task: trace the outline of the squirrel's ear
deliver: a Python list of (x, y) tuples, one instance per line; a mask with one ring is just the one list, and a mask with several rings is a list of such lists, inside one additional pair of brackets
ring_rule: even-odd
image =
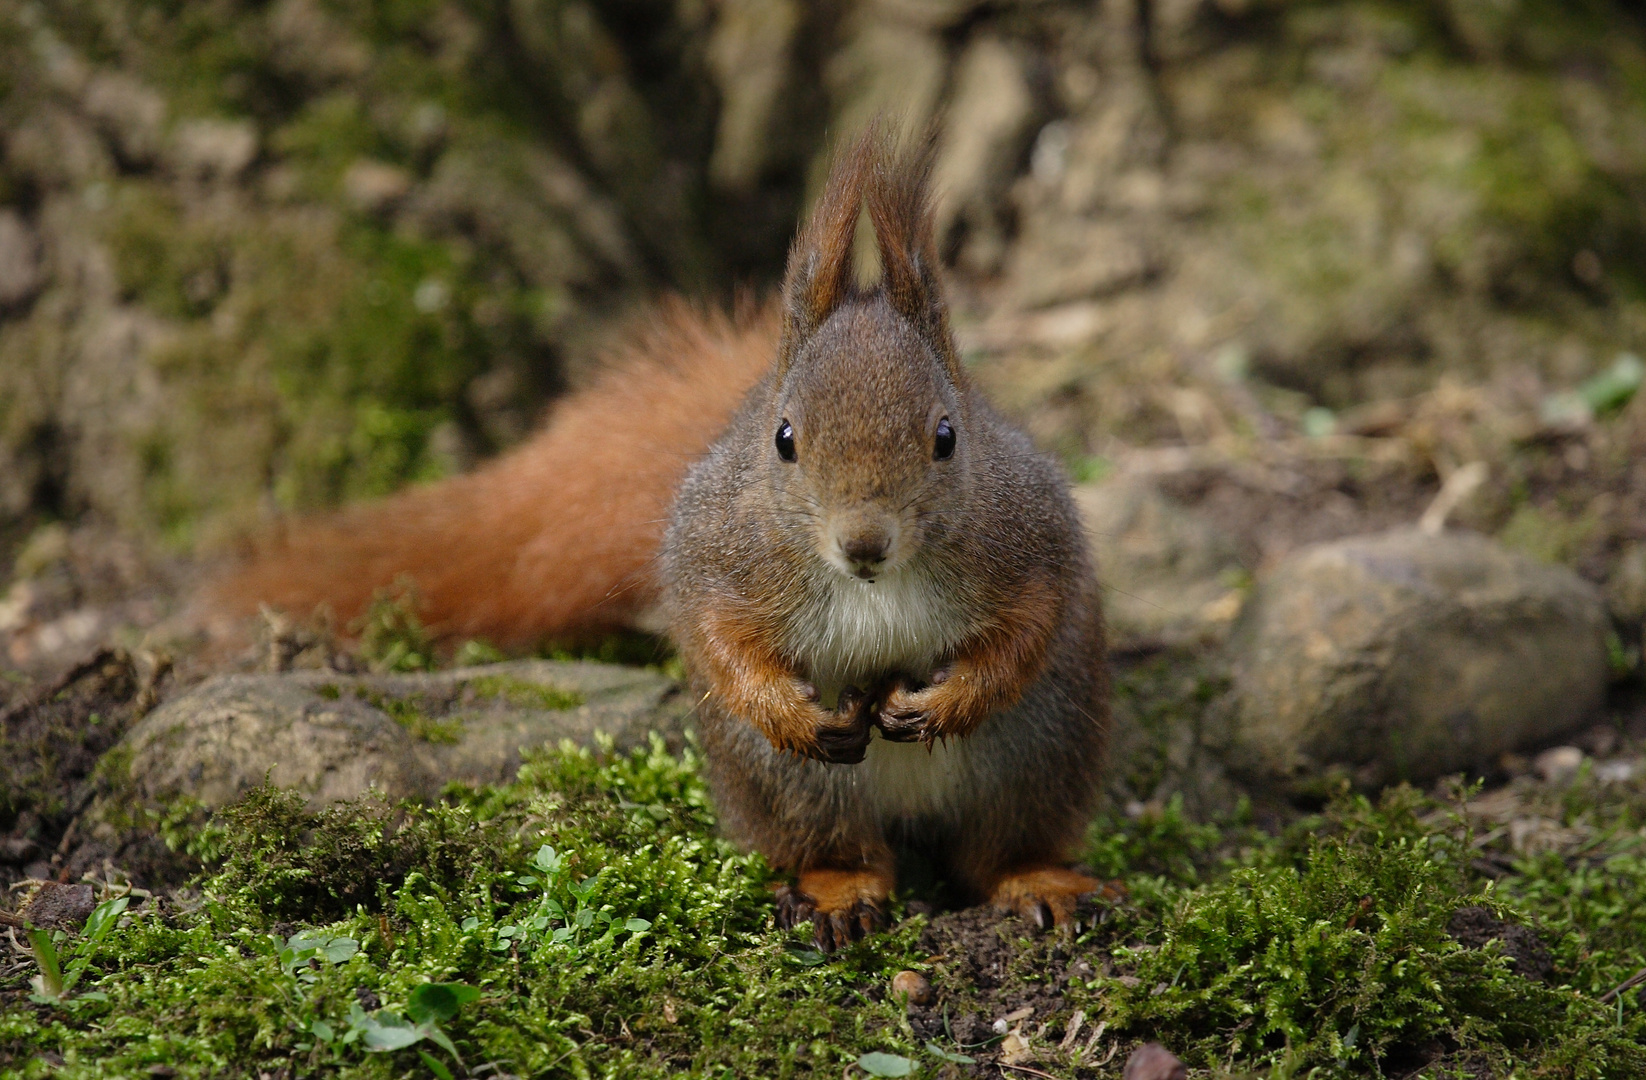
[(783, 328), (778, 361), (780, 377), (786, 370), (800, 346), (851, 293), (853, 285), (852, 248), (865, 185), (876, 153), (876, 136), (872, 130), (838, 155), (811, 216), (790, 249), (783, 289)]
[(951, 377), (958, 382), (962, 377), (948, 322), (946, 304), (938, 274), (938, 262), (929, 189), (936, 149), (935, 132), (931, 132), (904, 153), (894, 153), (889, 145), (877, 156), (878, 164), (866, 190), (867, 208), (875, 233), (882, 271), (882, 289), (894, 309), (916, 327), (943, 359)]

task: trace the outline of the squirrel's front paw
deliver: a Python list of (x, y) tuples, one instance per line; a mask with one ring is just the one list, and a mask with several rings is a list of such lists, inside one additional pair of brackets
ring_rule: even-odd
[(814, 751), (807, 755), (825, 762), (841, 764), (856, 764), (864, 760), (872, 732), (873, 717), (865, 698), (854, 689), (849, 688), (841, 693), (837, 710), (831, 714), (823, 714), (814, 731)]
[(926, 686), (912, 685), (900, 681), (879, 706), (874, 722), (888, 741), (896, 742), (931, 741), (943, 734), (937, 729), (932, 710), (932, 688), (946, 681), (949, 672), (941, 669), (932, 675), (930, 684)]

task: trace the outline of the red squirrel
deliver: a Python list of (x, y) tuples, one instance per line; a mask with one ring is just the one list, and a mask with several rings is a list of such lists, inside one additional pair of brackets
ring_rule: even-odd
[[(564, 403), (531, 441), (479, 471), (298, 527), (215, 587), (219, 611), (242, 611), (258, 600), (298, 611), (326, 603), (343, 619), (361, 610), (375, 588), (409, 575), (428, 625), (439, 633), (515, 644), (630, 625), (659, 606), (689, 676), (712, 791), (726, 832), (798, 879), (778, 892), (779, 924), (810, 922), (825, 950), (861, 937), (881, 923), (902, 846), (923, 849), (963, 892), (1046, 926), (1068, 920), (1077, 898), (1100, 885), (1063, 865), (1094, 807), (1108, 721), (1100, 594), (1062, 471), (986, 405), (958, 358), (940, 285), (929, 201), (930, 147), (901, 154), (872, 132), (839, 155), (813, 214), (792, 247), (777, 312), (735, 321), (665, 305), (652, 334), (631, 347), (598, 385)], [(878, 245), (882, 279), (870, 289), (855, 283), (851, 247), (865, 207)]]

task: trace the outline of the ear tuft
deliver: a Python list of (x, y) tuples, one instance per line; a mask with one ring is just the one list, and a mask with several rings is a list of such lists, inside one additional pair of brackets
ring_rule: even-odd
[(930, 190), (936, 147), (935, 128), (900, 152), (888, 138), (872, 132), (878, 146), (865, 196), (868, 213), (874, 228), (882, 270), (881, 288), (893, 309), (911, 322), (943, 359), (953, 379), (962, 377), (948, 326), (947, 310), (940, 282)]
[(806, 224), (790, 248), (783, 291), (783, 327), (779, 357), (780, 375), (804, 341), (851, 295), (853, 288), (852, 248), (864, 192), (878, 152), (879, 135), (873, 127), (836, 157), (822, 192)]

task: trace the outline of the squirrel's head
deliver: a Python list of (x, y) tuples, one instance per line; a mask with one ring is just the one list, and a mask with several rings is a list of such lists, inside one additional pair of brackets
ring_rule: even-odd
[[(967, 485), (968, 400), (939, 282), (928, 195), (932, 153), (929, 139), (908, 155), (894, 154), (878, 130), (872, 130), (838, 159), (813, 215), (791, 249), (783, 296), (783, 326), (766, 454), (775, 485), (794, 515), (808, 527), (820, 558), (842, 573), (867, 581), (902, 568), (915, 557), (934, 530), (947, 528), (944, 510)], [(872, 289), (855, 285), (851, 255), (858, 217), (865, 204), (876, 236), (882, 278)]]

